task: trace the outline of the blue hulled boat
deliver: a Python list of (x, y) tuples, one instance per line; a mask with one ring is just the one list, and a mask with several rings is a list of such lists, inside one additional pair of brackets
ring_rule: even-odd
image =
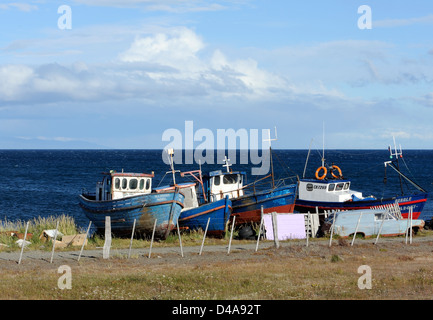
[(204, 178), (204, 186), (210, 201), (219, 201), (227, 197), (232, 201), (232, 216), (236, 216), (235, 222), (236, 226), (249, 223), (260, 223), (261, 217), (261, 209), (263, 206), (263, 213), (270, 213), (274, 212), (283, 213), (292, 213), (294, 209), (297, 188), (297, 184), (290, 184), (258, 191), (251, 186), (247, 186), (253, 190), (245, 194), (245, 187), (243, 183), (246, 173), (239, 171), (230, 171), (224, 172), (218, 170), (209, 173)]
[(151, 235), (156, 221), (155, 237), (164, 239), (168, 236), (169, 232), (175, 228), (181, 211), (184, 206), (184, 195), (176, 188), (162, 192), (153, 192), (151, 186), (153, 174), (127, 173), (111, 171), (110, 173), (104, 173), (102, 181), (98, 182), (96, 188), (96, 193), (82, 193), (79, 197), (81, 207), (87, 217), (96, 227), (99, 233), (105, 229), (105, 217), (110, 215), (112, 233), (117, 236), (130, 236), (132, 231), (134, 220), (136, 220), (135, 232), (140, 235), (144, 236)]
[[(270, 213), (274, 212), (283, 213), (292, 213), (294, 209), (297, 190), (297, 184), (285, 184), (285, 180), (281, 179), (277, 186), (274, 180), (272, 164), (272, 157), (271, 162), (272, 173), (249, 185), (243, 185), (246, 178), (246, 173), (242, 171), (232, 171), (230, 168), (229, 159), (225, 157), (224, 162), (227, 169), (226, 172), (219, 170), (210, 172), (204, 176), (204, 190), (211, 202), (218, 201), (228, 196), (232, 203), (232, 217), (236, 216), (235, 225), (239, 226), (250, 223), (260, 223), (263, 206), (263, 213)], [(269, 178), (273, 179), (270, 187), (262, 187), (258, 182)]]
[(200, 205), (199, 207), (191, 208), (182, 210), (178, 225), (187, 227), (192, 230), (202, 229), (203, 231), (206, 227), (209, 219), (207, 234), (219, 237), (223, 235), (226, 229), (227, 223), (230, 217), (232, 209), (230, 199), (227, 197), (223, 199), (215, 202)]
[(194, 230), (200, 229), (205, 230), (209, 219), (209, 223), (207, 231), (209, 235), (218, 236), (222, 236), (226, 229), (228, 221), (232, 212), (232, 202), (228, 196), (212, 202), (203, 192), (204, 188), (203, 182), (201, 174), (201, 170), (196, 170), (182, 173), (182, 176), (189, 175), (195, 178), (198, 183), (189, 187), (189, 191), (182, 192), (185, 194), (185, 206), (181, 213), (179, 221), (179, 225)]
[(173, 150), (169, 150), (171, 169), (173, 176), (174, 185), (164, 187), (156, 188), (154, 192), (164, 192), (178, 188), (180, 189), (185, 198), (184, 203), (184, 207), (181, 211), (179, 219), (179, 227), (191, 230), (196, 230), (200, 229), (205, 230), (207, 226), (207, 233), (212, 236), (221, 237), (224, 233), (232, 211), (232, 201), (227, 197), (214, 201), (210, 201), (203, 191), (203, 183), (201, 170), (197, 170), (181, 173), (182, 178), (187, 175), (194, 178), (194, 182), (176, 184), (175, 176), (175, 172), (173, 165)]

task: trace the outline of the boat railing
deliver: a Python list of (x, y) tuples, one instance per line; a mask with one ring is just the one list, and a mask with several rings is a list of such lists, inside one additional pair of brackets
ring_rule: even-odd
[[(254, 182), (244, 186), (240, 188), (224, 191), (220, 190), (217, 194), (211, 194), (212, 201), (217, 200), (218, 196), (222, 199), (227, 195), (233, 197), (233, 193), (235, 198), (241, 197), (241, 196), (246, 194), (245, 192), (246, 190), (248, 195), (254, 195), (258, 193), (262, 192), (266, 190), (273, 190), (283, 186), (289, 185), (293, 184), (293, 178), (297, 177), (289, 177), (278, 179), (273, 185), (272, 181), (262, 182), (264, 180), (272, 176), (268, 175)], [(290, 180), (290, 183), (287, 182)]]
[(372, 209), (381, 209), (385, 210), (385, 208), (388, 212), (388, 214), (392, 216), (398, 220), (401, 220), (402, 218), (400, 207), (397, 201), (393, 204), (381, 205), (373, 207)]
[[(295, 176), (291, 177), (282, 178), (277, 180), (273, 182), (272, 181), (262, 182), (260, 182), (269, 177), (272, 175), (268, 175), (258, 180), (243, 187), (243, 189), (252, 189), (254, 195), (256, 192), (260, 192), (269, 189), (276, 189), (282, 186), (293, 184), (293, 179), (296, 178)], [(290, 181), (290, 183), (287, 182)]]

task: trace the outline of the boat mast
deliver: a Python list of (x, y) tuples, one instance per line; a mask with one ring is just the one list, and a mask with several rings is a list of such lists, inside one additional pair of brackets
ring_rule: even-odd
[[(400, 171), (399, 164), (399, 157), (402, 157), (402, 149), (400, 144), (400, 151), (398, 151), (396, 145), (395, 138), (393, 135), (394, 149), (394, 154), (392, 151), (391, 146), (389, 146), (390, 156), (391, 160), (392, 159), (394, 155), (396, 158), (397, 167), (398, 171)], [(402, 195), (404, 195), (403, 185), (402, 182), (402, 178), (400, 174), (399, 177), (399, 178), (401, 190)]]
[(310, 154), (311, 150), (311, 145), (313, 141), (313, 139), (311, 139), (309, 149), (307, 156), (307, 157), (304, 168), (303, 174), (303, 178), (305, 178), (306, 170)]
[(273, 167), (272, 154), (271, 141), (276, 141), (277, 139), (277, 130), (275, 125), (275, 139), (271, 139), (270, 129), (268, 129), (268, 139), (264, 139), (263, 141), (268, 141), (269, 143), (270, 161), (271, 169), (272, 185), (273, 189), (275, 188), (274, 173)]
[(175, 149), (171, 148), (167, 150), (167, 152), (169, 156), (169, 161), (171, 169), (171, 171), (168, 171), (172, 173), (173, 183), (175, 186), (176, 184), (175, 177), (175, 173), (178, 172), (180, 172), (180, 170), (174, 170), (174, 163), (173, 158), (174, 154), (174, 150)]
[(232, 165), (230, 164), (229, 163), (230, 159), (226, 158), (228, 157), (226, 155), (225, 158), (223, 160), (225, 164), (223, 166), (224, 168), (225, 166), (228, 173), (230, 172), (229, 167)]
[[(195, 170), (186, 172), (182, 172), (180, 173), (181, 177), (183, 177), (188, 174), (192, 176), (200, 185), (202, 189), (203, 194), (204, 202), (207, 203), (207, 199), (205, 189), (204, 189), (202, 173), (201, 168), (201, 162), (199, 159), (199, 170)], [(198, 177), (196, 175), (197, 173)]]
[(323, 138), (322, 145), (323, 146), (322, 149), (323, 149), (322, 156), (322, 167), (324, 167), (325, 163), (325, 124), (323, 121), (323, 129), (322, 140)]

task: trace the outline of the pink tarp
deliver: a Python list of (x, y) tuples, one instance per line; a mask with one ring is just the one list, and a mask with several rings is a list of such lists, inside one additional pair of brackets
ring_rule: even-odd
[[(305, 220), (303, 214), (277, 214), (277, 220), (278, 240), (299, 239), (306, 239)], [(272, 221), (272, 214), (264, 214), (264, 224), (266, 231), (266, 240), (274, 240), (274, 237)]]

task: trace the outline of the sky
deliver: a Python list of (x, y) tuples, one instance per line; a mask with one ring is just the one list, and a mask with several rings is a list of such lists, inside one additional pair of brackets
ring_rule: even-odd
[[(300, 1), (274, 0), (265, 1), (245, 0), (95, 0), (33, 1), (7, 0), (0, 2), (0, 148), (82, 148), (157, 149), (165, 147), (164, 132), (175, 129), (183, 135), (184, 145), (188, 145), (185, 126), (192, 123), (194, 133), (204, 129), (217, 135), (217, 130), (257, 130), (277, 128), (277, 140), (272, 142), (272, 148), (288, 149), (322, 148), (323, 142), (328, 149), (386, 149), (395, 140), (405, 149), (433, 149), (433, 2), (422, 0), (403, 1), (355, 0)], [(359, 8), (368, 5), (371, 15)], [(371, 16), (371, 28), (365, 28), (366, 24)], [(201, 143), (198, 135), (194, 145)]]

